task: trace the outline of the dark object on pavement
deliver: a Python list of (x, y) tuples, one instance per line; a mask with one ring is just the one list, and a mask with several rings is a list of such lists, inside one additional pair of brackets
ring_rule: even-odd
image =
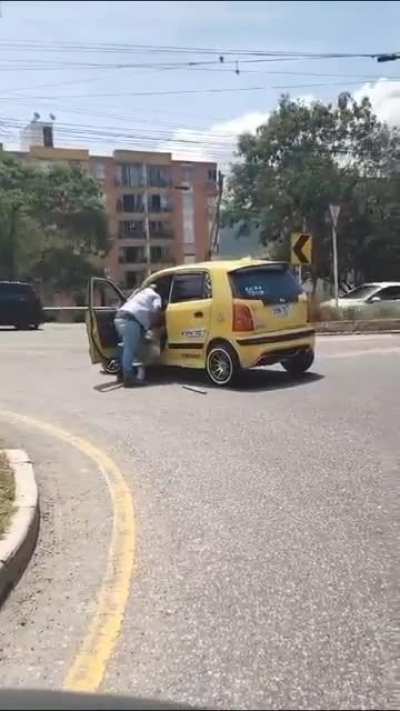
[(20, 710), (35, 711), (40, 709), (47, 710), (59, 709), (72, 710), (78, 709), (87, 710), (101, 710), (138, 709), (160, 711), (171, 709), (189, 709), (194, 707), (173, 704), (157, 700), (141, 699), (136, 697), (90, 694), (81, 694), (40, 690), (0, 690), (0, 711), (9, 710), (13, 711)]
[(189, 390), (197, 393), (200, 394), (206, 395), (207, 393), (207, 391), (194, 386), (184, 385), (182, 387), (187, 390)]
[(18, 329), (27, 329), (32, 328), (37, 329), (43, 321), (43, 314), (41, 301), (31, 285), (28, 283), (9, 281), (0, 281), (0, 326), (13, 326)]

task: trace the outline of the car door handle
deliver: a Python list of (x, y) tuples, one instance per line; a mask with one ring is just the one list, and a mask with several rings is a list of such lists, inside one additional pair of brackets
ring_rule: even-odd
[(202, 315), (204, 315), (202, 311), (198, 311), (194, 312), (194, 314), (195, 319), (196, 318), (200, 318), (204, 316)]

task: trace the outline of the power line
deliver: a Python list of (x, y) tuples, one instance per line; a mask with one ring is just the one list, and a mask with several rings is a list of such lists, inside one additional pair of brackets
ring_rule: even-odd
[[(135, 92), (98, 93), (88, 94), (40, 96), (30, 95), (26, 97), (11, 97), (15, 101), (22, 99), (28, 98), (33, 101), (36, 100), (79, 99), (106, 98), (129, 97), (163, 96), (184, 95), (207, 94), (235, 93), (242, 92), (265, 91), (269, 89), (303, 88), (308, 87), (323, 86), (327, 87), (332, 86), (343, 86), (344, 82), (334, 82), (330, 83), (324, 82), (323, 83), (299, 84), (288, 86), (277, 85), (265, 86), (242, 87), (222, 88), (186, 89)], [(4, 97), (0, 97), (0, 101), (10, 101), (10, 95)], [(392, 81), (397, 84), (400, 80), (392, 78), (387, 81)], [(346, 84), (359, 84), (359, 80), (354, 82), (346, 82)]]
[[(171, 138), (171, 131), (167, 131), (162, 129), (154, 129), (150, 134), (141, 132), (115, 130), (113, 127), (99, 127), (91, 125), (63, 123), (57, 123), (57, 131), (58, 135), (79, 136), (94, 139), (132, 140), (147, 141), (168, 142), (180, 144), (199, 145), (211, 146), (215, 148), (224, 148), (231, 142), (236, 142), (236, 134), (225, 135), (210, 134), (207, 132), (198, 132), (187, 129), (194, 137)], [(0, 129), (7, 128), (15, 128), (20, 129), (26, 126), (21, 120), (8, 117), (0, 117)]]
[[(229, 93), (259, 91), (263, 91), (269, 87), (244, 87), (222, 88), (189, 89), (177, 90), (146, 91), (142, 92), (103, 93), (91, 94), (66, 95), (62, 96), (58, 95), (50, 96), (29, 96), (31, 100), (52, 99), (76, 99), (105, 98), (120, 97), (137, 96), (142, 97), (149, 96), (184, 95), (211, 93)], [(10, 97), (0, 97), (0, 101), (8, 101)], [(13, 97), (15, 101), (19, 97)]]
[(396, 53), (384, 51), (366, 52), (315, 52), (260, 50), (229, 48), (213, 48), (161, 45), (105, 43), (83, 43), (59, 42), (55, 43), (24, 40), (17, 40), (11, 41), (3, 40), (0, 44), (0, 48), (8, 49), (13, 48), (19, 49), (24, 48), (33, 51), (55, 51), (60, 53), (67, 52), (98, 52), (155, 54), (153, 53), (194, 54), (203, 54), (215, 56), (254, 56), (279, 58), (292, 57), (304, 59), (315, 57), (319, 59), (328, 58), (376, 58)]

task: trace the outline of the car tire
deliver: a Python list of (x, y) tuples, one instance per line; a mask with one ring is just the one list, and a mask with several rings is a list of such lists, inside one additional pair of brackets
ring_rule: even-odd
[(305, 350), (290, 358), (281, 361), (281, 364), (286, 371), (293, 377), (299, 376), (306, 372), (311, 366), (314, 360), (314, 352), (312, 348)]
[(241, 373), (241, 368), (238, 356), (233, 348), (228, 343), (222, 342), (217, 342), (211, 345), (207, 353), (206, 364), (206, 370), (208, 377), (213, 384), (222, 387), (231, 385), (237, 381)]
[(111, 359), (103, 362), (103, 366), (104, 372), (110, 375), (118, 375), (121, 371), (121, 369), (120, 364), (118, 359)]

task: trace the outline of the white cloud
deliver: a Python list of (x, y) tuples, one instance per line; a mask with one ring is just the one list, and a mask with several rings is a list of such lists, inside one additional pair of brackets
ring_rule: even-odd
[(234, 158), (238, 136), (245, 132), (253, 132), (268, 119), (270, 113), (258, 111), (245, 114), (229, 120), (212, 124), (206, 131), (198, 131), (182, 128), (176, 130), (171, 138), (175, 143), (162, 143), (158, 149), (171, 151), (176, 159), (212, 161), (216, 160), (224, 170)]
[[(186, 160), (217, 161), (222, 170), (226, 171), (234, 158), (238, 136), (246, 132), (255, 133), (256, 129), (268, 120), (271, 112), (263, 111), (252, 111), (225, 121), (214, 123), (207, 130), (199, 131), (183, 128), (177, 129), (170, 138), (175, 143), (165, 142), (160, 144), (159, 150), (173, 152), (173, 158)], [(297, 98), (307, 105), (316, 100), (314, 95), (302, 95), (292, 98)]]
[(379, 119), (384, 121), (392, 125), (400, 125), (400, 82), (392, 81), (384, 79), (380, 79), (375, 83), (366, 83), (353, 93), (354, 99), (359, 101), (365, 96), (369, 96), (373, 108)]

